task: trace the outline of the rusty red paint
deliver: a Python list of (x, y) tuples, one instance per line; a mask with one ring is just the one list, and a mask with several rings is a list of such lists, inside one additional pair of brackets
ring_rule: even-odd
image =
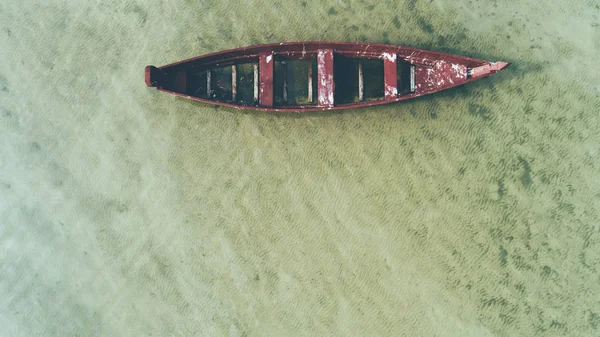
[(397, 69), (396, 54), (383, 53), (384, 69), (384, 99), (387, 101), (392, 101), (396, 99), (398, 95), (397, 85)]
[[(291, 111), (296, 112), (307, 111), (334, 110), (370, 106), (405, 100), (470, 82), (493, 74), (507, 67), (510, 63), (502, 62), (495, 63), (473, 58), (413, 48), (379, 44), (332, 42), (285, 42), (287, 43), (269, 44), (233, 49), (200, 56), (160, 67), (147, 66), (145, 70), (145, 83), (164, 92), (202, 102), (236, 108), (269, 111)], [(239, 105), (234, 102), (217, 101), (213, 99), (188, 95), (184, 83), (188, 80), (179, 73), (209, 69), (248, 62), (253, 62), (259, 65), (258, 75), (259, 101), (252, 105)], [(384, 99), (373, 101), (363, 101), (345, 104), (335, 104), (334, 99), (335, 87), (333, 69), (335, 54), (362, 59), (384, 59), (384, 75), (383, 79), (386, 90)], [(322, 61), (317, 60), (317, 76), (318, 82), (317, 105), (293, 106), (287, 105), (273, 106), (273, 98), (274, 58), (297, 59), (319, 58), (319, 54), (323, 57)], [(396, 67), (399, 60), (409, 63), (415, 68), (415, 91), (397, 94)], [(392, 62), (388, 57), (396, 55), (396, 62)]]
[(335, 87), (334, 80), (334, 54), (332, 49), (326, 49), (322, 50), (318, 50), (317, 57), (318, 94), (318, 105), (329, 108), (334, 106), (334, 91)]
[(273, 82), (274, 58), (272, 52), (264, 52), (259, 54), (259, 105), (263, 107), (273, 107)]
[(488, 76), (506, 68), (511, 64), (507, 62), (493, 62), (472, 68), (470, 71), (470, 76), (475, 77), (479, 77)]
[(425, 92), (434, 90), (435, 91), (454, 86), (458, 83), (464, 82), (468, 78), (467, 67), (464, 65), (455, 63), (451, 63), (444, 60), (440, 60), (433, 62), (429, 67), (418, 67), (416, 70), (416, 74), (417, 92)]

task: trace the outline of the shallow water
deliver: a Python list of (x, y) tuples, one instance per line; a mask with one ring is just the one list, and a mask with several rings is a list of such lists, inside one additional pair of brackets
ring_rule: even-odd
[[(600, 72), (597, 66), (600, 49), (600, 2), (577, 0), (555, 5), (530, 0), (512, 4), (470, 0), (397, 1), (392, 4), (342, 0), (283, 2), (246, 1), (119, 1), (105, 2), (0, 0), (0, 336), (594, 336), (600, 334), (600, 179)], [(286, 115), (234, 111), (180, 99), (144, 87), (143, 70), (147, 64), (159, 65), (210, 52), (253, 44), (297, 40), (343, 40), (404, 45), (514, 63), (507, 71), (452, 90), (398, 104), (326, 114)]]

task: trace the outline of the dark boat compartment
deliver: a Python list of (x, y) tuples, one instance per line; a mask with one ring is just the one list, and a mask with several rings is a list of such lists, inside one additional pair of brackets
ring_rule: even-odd
[(254, 99), (254, 89), (255, 77), (254, 79), (255, 71), (254, 67), (258, 67), (258, 62), (254, 63), (246, 63), (237, 65), (237, 88), (236, 103), (243, 105), (252, 105), (256, 103)]
[[(383, 60), (379, 59), (359, 58), (350, 57), (336, 53), (334, 66), (335, 102), (339, 104), (357, 103), (363, 101), (368, 101), (383, 100), (384, 96), (384, 65)], [(361, 75), (362, 77), (362, 95), (361, 92)]]
[(233, 102), (232, 91), (232, 66), (227, 66), (225, 67), (218, 67), (211, 70), (211, 83), (210, 98), (215, 100), (227, 102)]
[[(247, 62), (247, 63), (210, 68), (211, 69), (192, 68), (187, 72), (186, 89), (186, 94), (191, 96), (225, 102), (234, 103), (242, 105), (255, 105), (255, 70), (258, 66), (258, 62)], [(235, 71), (235, 80), (233, 79)]]
[(209, 98), (209, 94), (207, 92), (207, 70), (195, 70), (192, 68), (187, 75), (187, 89), (186, 94), (197, 97), (202, 98)]
[(292, 59), (278, 55), (275, 56), (273, 86), (274, 106), (293, 106), (316, 105), (317, 101), (316, 97), (317, 89), (317, 64), (316, 57), (301, 59)]
[(399, 95), (411, 93), (411, 64), (402, 59), (398, 56), (397, 63), (397, 86)]
[(360, 59), (352, 58), (342, 55), (336, 54), (334, 56), (334, 81), (335, 85), (334, 98), (335, 102), (342, 104), (359, 102), (359, 69)]
[(363, 65), (364, 87), (364, 100), (367, 101), (383, 100), (384, 96), (384, 65), (383, 60), (377, 59), (362, 59)]

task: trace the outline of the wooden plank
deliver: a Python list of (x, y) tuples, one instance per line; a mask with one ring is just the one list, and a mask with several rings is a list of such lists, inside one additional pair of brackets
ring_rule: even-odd
[(273, 83), (274, 61), (273, 52), (264, 52), (259, 54), (259, 65), (260, 69), (259, 76), (259, 84), (260, 88), (259, 99), (259, 105), (266, 107), (273, 107)]
[(309, 103), (313, 101), (313, 94), (312, 75), (312, 63), (310, 63), (308, 69), (308, 101)]
[(363, 67), (363, 61), (361, 60), (359, 60), (358, 68), (358, 72), (359, 92), (359, 101), (363, 101), (364, 97), (364, 86)]
[(231, 72), (232, 70), (232, 100), (235, 101), (236, 101), (237, 89), (237, 72), (236, 65), (232, 65)]
[(258, 102), (259, 92), (259, 81), (258, 64), (256, 63), (252, 66), (254, 66), (254, 78), (253, 76), (254, 82), (254, 102), (256, 103)]
[(333, 64), (334, 58), (334, 54), (332, 49), (319, 49), (317, 55), (318, 77), (318, 105), (325, 107), (334, 107), (334, 68)]
[(287, 62), (282, 62), (282, 69), (283, 89), (283, 100), (286, 105), (288, 101), (288, 97), (287, 78)]
[(383, 53), (384, 67), (384, 100), (394, 100), (398, 97), (397, 82), (397, 55), (395, 54)]
[(415, 92), (416, 90), (416, 83), (415, 76), (416, 78), (415, 71), (416, 67), (413, 65), (411, 65), (410, 68), (410, 90), (411, 92)]
[(211, 70), (209, 69), (207, 69), (207, 98), (209, 99), (213, 98), (211, 96)]

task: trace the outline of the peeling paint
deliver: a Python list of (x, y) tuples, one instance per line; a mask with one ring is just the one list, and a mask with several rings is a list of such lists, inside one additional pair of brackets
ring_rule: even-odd
[(270, 63), (272, 59), (272, 55), (268, 55), (266, 58), (266, 63)]
[(396, 99), (398, 95), (397, 90), (398, 81), (397, 76), (397, 66), (396, 61), (397, 55), (384, 52), (382, 54), (384, 66), (384, 100), (391, 101)]
[(459, 79), (463, 79), (467, 77), (467, 75), (466, 66), (457, 64), (452, 64), (452, 71), (454, 71), (455, 78)]
[(392, 87), (386, 86), (385, 92), (385, 96), (397, 96), (397, 89), (396, 87)]
[(391, 62), (396, 62), (396, 54), (384, 53), (383, 52), (382, 56), (385, 60), (386, 59)]
[(334, 95), (333, 62), (333, 50), (319, 50), (317, 55), (318, 75), (319, 80), (318, 84), (318, 101), (319, 105), (326, 106), (334, 106)]

